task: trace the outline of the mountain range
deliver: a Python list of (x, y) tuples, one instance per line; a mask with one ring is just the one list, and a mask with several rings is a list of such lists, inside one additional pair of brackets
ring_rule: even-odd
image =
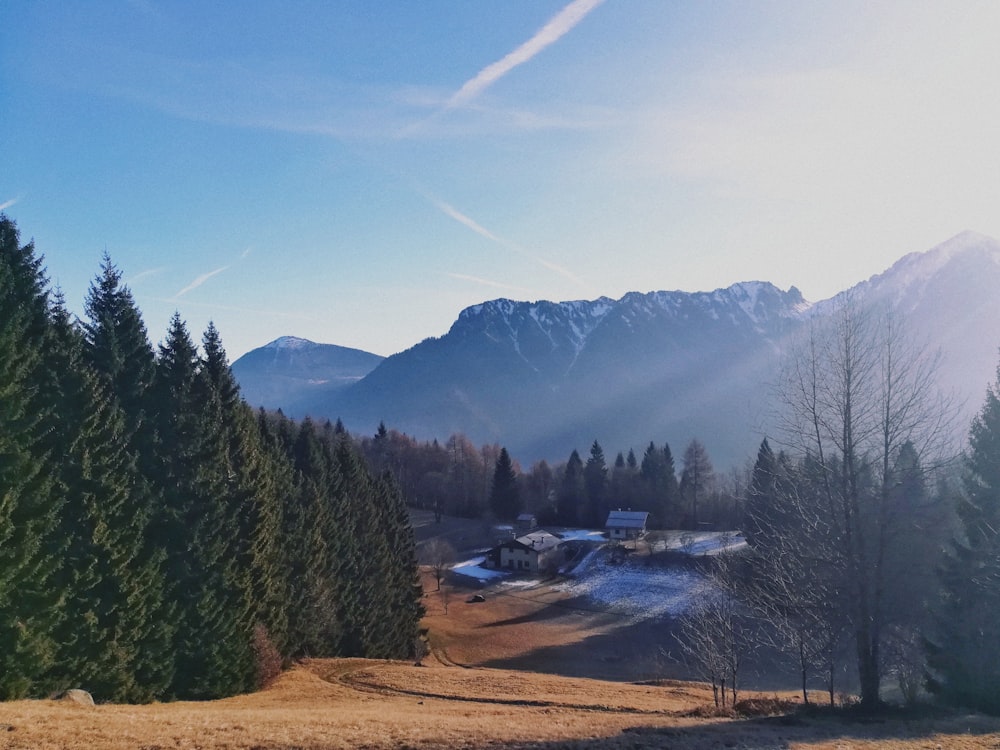
[(648, 442), (669, 443), (677, 456), (695, 436), (705, 444), (717, 468), (739, 465), (752, 456), (769, 425), (771, 387), (786, 340), (812, 318), (828, 315), (845, 293), (861, 301), (889, 305), (929, 349), (941, 351), (940, 386), (955, 393), (964, 406), (959, 422), (965, 426), (979, 407), (996, 370), (1000, 324), (1000, 241), (967, 231), (926, 252), (908, 254), (885, 271), (828, 300), (808, 303), (794, 286), (785, 292), (765, 281), (744, 282), (710, 292), (661, 291), (573, 302), (493, 300), (463, 310), (447, 333), (384, 359), (361, 351), (285, 337), (240, 357), (232, 366), (248, 403), (283, 410), (288, 416), (341, 419), (352, 432), (373, 433), (379, 422), (422, 439), (443, 438), (460, 431), (476, 443), (500, 443), (522, 462), (564, 460), (575, 447), (584, 455), (596, 438), (609, 456), (633, 447), (639, 456)]

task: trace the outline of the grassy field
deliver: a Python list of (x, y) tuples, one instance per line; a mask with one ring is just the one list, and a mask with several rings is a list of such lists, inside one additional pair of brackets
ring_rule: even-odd
[[(430, 591), (425, 598), (432, 653), (419, 668), (411, 663), (353, 659), (308, 661), (295, 666), (266, 691), (215, 702), (91, 707), (59, 701), (23, 701), (0, 704), (0, 748), (81, 750), (90, 748), (158, 750), (172, 748), (285, 750), (331, 748), (574, 748), (582, 750), (669, 748), (676, 750), (727, 748), (842, 750), (849, 748), (886, 748), (892, 750), (1000, 748), (1000, 720), (964, 714), (868, 718), (826, 714), (741, 717), (713, 715), (711, 692), (703, 685), (666, 679), (629, 682), (657, 669), (641, 651), (647, 648), (634, 631), (621, 632), (620, 620), (582, 608), (583, 604), (544, 584), (501, 593), (488, 590), (485, 603), (466, 602), (471, 589), (451, 589), (446, 614), (442, 595)], [(790, 698), (767, 693), (764, 702)]]
[(296, 666), (269, 689), (258, 694), (205, 703), (86, 707), (57, 701), (23, 701), (0, 705), (0, 747), (122, 750), (176, 748), (230, 749), (353, 748), (578, 748), (607, 749), (672, 748), (683, 750), (718, 748), (807, 748), (829, 750), (848, 748), (995, 748), (1000, 746), (1000, 722), (973, 716), (845, 721), (841, 719), (784, 717), (745, 719), (703, 716), (712, 696), (703, 686), (669, 681), (658, 685), (633, 685), (495, 669), (477, 669), (363, 660), (316, 660)]

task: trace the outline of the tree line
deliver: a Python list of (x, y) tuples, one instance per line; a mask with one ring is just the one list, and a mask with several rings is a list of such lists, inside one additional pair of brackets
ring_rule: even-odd
[(59, 292), (51, 290), (33, 243), (21, 244), (16, 224), (0, 214), (0, 643), (0, 699), (41, 696), (70, 687), (86, 687), (100, 700), (136, 702), (170, 699), (209, 699), (251, 690), (270, 680), (290, 658), (342, 655), (403, 658), (412, 652), (422, 611), (414, 540), (403, 497), (391, 474), (372, 472), (343, 426), (292, 420), (250, 409), (240, 397), (218, 331), (210, 324), (197, 348), (179, 315), (174, 315), (162, 344), (155, 349), (122, 274), (106, 257), (87, 294), (84, 322), (72, 318)]
[(500, 444), (488, 444), (477, 448), (463, 434), (453, 434), (446, 442), (418, 440), (381, 424), (375, 436), (360, 439), (361, 448), (373, 469), (389, 471), (394, 475), (409, 505), (466, 518), (488, 517), (500, 521), (513, 520), (520, 512), (532, 512), (543, 525), (603, 527), (609, 510), (621, 508), (650, 512), (650, 528), (673, 529), (735, 529), (741, 524), (749, 485), (749, 466), (722, 473), (715, 471), (707, 447), (697, 438), (688, 442), (678, 467), (669, 444), (649, 443), (639, 458), (634, 449), (618, 453), (610, 464), (598, 440), (593, 442), (585, 461), (574, 448), (565, 462), (553, 464), (541, 459), (525, 471)]
[(724, 556), (713, 563), (718, 595), (706, 598), (682, 623), (687, 656), (716, 687), (722, 702), (737, 694), (737, 671), (752, 651), (766, 644), (791, 656), (806, 703), (810, 686), (822, 685), (833, 703), (838, 681), (847, 673), (859, 687), (861, 705), (873, 709), (881, 703), (886, 679), (894, 679), (901, 699), (915, 702), (925, 690), (954, 705), (1000, 714), (1000, 627), (997, 616), (1000, 593), (1000, 371), (972, 425), (967, 453), (959, 455), (952, 443), (954, 404), (937, 386), (937, 356), (924, 350), (894, 317), (846, 297), (829, 323), (816, 323), (789, 353), (774, 395), (778, 412), (777, 451), (766, 438), (761, 444), (752, 473), (743, 528), (748, 545), (742, 554)]

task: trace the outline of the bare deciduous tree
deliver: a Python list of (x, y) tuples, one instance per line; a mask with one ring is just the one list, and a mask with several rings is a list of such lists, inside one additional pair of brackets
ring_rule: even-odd
[(737, 594), (738, 582), (735, 573), (735, 555), (723, 554), (713, 560), (711, 578), (714, 589), (692, 609), (681, 617), (679, 642), (684, 659), (700, 676), (711, 684), (716, 706), (724, 707), (737, 704), (740, 670), (746, 658), (756, 646), (758, 640), (750, 626), (749, 612)]
[(436, 582), (436, 591), (441, 591), (441, 582), (449, 569), (456, 559), (456, 552), (452, 544), (442, 537), (436, 537), (429, 540), (421, 549), (420, 556), (422, 563), (429, 566)]
[[(782, 561), (789, 602), (794, 603), (810, 587), (819, 597), (820, 612), (846, 613), (852, 634), (863, 706), (879, 703), (883, 656), (881, 651), (887, 627), (896, 623), (898, 613), (906, 611), (905, 593), (895, 590), (894, 571), (914, 561), (911, 527), (915, 505), (900, 501), (898, 463), (902, 454), (911, 453), (910, 470), (925, 476), (950, 454), (945, 443), (953, 433), (947, 420), (953, 411), (936, 384), (937, 358), (914, 345), (891, 316), (878, 316), (853, 299), (844, 298), (828, 326), (817, 324), (783, 367), (778, 396), (784, 411), (780, 439), (796, 459), (793, 479), (778, 486), (777, 492), (794, 522), (769, 534), (767, 542), (774, 548), (758, 550)], [(795, 603), (796, 612), (809, 610)]]

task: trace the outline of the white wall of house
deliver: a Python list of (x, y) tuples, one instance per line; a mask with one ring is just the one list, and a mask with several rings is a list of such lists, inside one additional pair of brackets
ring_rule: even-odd
[(532, 572), (537, 572), (539, 564), (539, 557), (538, 553), (518, 546), (511, 547), (505, 546), (500, 547), (500, 567), (504, 569), (508, 569)]

